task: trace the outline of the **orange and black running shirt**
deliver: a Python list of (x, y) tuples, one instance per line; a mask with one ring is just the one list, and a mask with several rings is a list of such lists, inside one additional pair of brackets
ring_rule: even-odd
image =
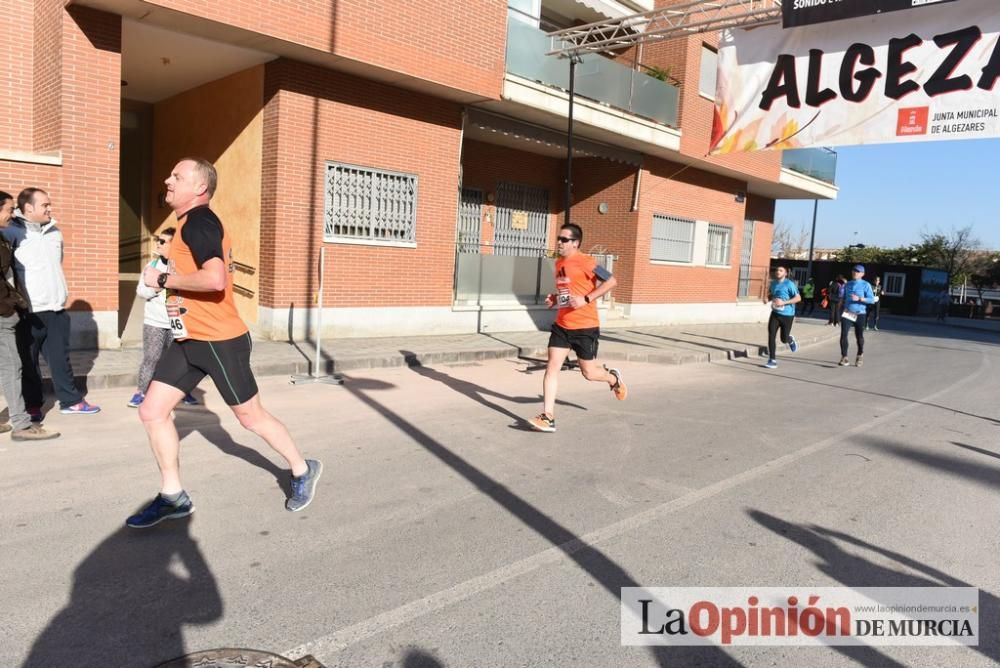
[(598, 328), (600, 324), (596, 300), (576, 310), (571, 307), (568, 300), (571, 295), (584, 296), (593, 291), (599, 281), (603, 282), (611, 279), (611, 274), (597, 263), (594, 257), (578, 252), (567, 258), (560, 257), (556, 263), (556, 303), (559, 308), (555, 323), (567, 330)]
[(176, 340), (220, 341), (232, 339), (248, 333), (248, 328), (239, 315), (233, 297), (233, 266), (231, 242), (220, 219), (206, 206), (198, 206), (178, 217), (178, 224), (169, 259), (170, 272), (182, 275), (194, 273), (211, 259), (218, 258), (225, 263), (227, 278), (224, 290), (216, 292), (198, 292), (170, 289), (167, 300), (168, 307), (175, 305), (179, 307), (179, 318), (171, 317), (171, 326)]

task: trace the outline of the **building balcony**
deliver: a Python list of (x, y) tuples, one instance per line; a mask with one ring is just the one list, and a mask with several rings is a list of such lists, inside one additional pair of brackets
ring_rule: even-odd
[[(676, 87), (599, 55), (587, 53), (576, 67), (574, 90), (574, 118), (579, 136), (607, 144), (643, 153), (676, 155), (680, 147), (680, 131), (677, 127), (679, 91)], [(512, 8), (509, 12), (504, 84), (500, 100), (484, 102), (478, 105), (482, 109), (561, 132), (565, 131), (569, 105), (569, 60), (547, 54), (553, 48), (551, 39), (539, 25), (539, 20)]]
[(782, 168), (793, 171), (832, 185), (836, 184), (837, 153), (830, 148), (807, 148), (803, 149), (787, 149), (782, 152)]
[[(677, 128), (679, 92), (676, 87), (597, 54), (585, 54), (576, 69), (575, 95), (673, 128)], [(506, 72), (548, 87), (569, 91), (569, 65), (567, 59), (545, 54), (552, 49), (552, 41), (543, 30), (511, 13), (508, 19), (508, 35), (506, 59)]]
[(798, 195), (782, 197), (789, 199), (814, 198), (823, 199), (836, 199), (839, 190), (836, 184), (837, 153), (829, 148), (805, 148), (803, 149), (787, 149), (782, 152), (781, 167), (778, 183), (783, 186), (789, 186), (798, 191)]

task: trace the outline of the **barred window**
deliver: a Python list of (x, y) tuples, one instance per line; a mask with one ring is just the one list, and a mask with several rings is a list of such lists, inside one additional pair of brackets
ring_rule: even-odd
[(397, 243), (411, 245), (415, 243), (417, 175), (401, 173), (330, 162), (326, 164), (324, 241), (353, 241), (362, 243), (389, 244)]
[(706, 262), (707, 265), (729, 266), (732, 232), (732, 227), (714, 224), (708, 224), (708, 250)]
[(660, 215), (654, 215), (651, 239), (651, 260), (691, 263), (693, 259), (695, 225), (694, 221)]
[(906, 277), (906, 273), (886, 272), (884, 275), (884, 285), (883, 292), (884, 296), (895, 296), (900, 297), (904, 295)]

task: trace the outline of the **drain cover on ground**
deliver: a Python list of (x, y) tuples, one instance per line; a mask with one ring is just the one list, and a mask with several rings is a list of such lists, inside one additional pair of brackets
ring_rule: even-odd
[(161, 664), (155, 668), (312, 668), (325, 668), (310, 655), (294, 661), (265, 651), (236, 648), (223, 648), (196, 652)]

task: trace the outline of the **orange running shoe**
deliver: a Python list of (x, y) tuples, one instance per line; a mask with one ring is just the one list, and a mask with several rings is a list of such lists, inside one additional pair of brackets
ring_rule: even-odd
[(611, 368), (612, 369), (607, 369), (609, 373), (613, 375), (616, 380), (615, 384), (610, 387), (615, 396), (620, 401), (627, 399), (628, 392), (627, 387), (623, 381), (621, 372), (619, 369)]
[(528, 420), (529, 425), (535, 430), (543, 432), (556, 432), (555, 420), (544, 412)]

